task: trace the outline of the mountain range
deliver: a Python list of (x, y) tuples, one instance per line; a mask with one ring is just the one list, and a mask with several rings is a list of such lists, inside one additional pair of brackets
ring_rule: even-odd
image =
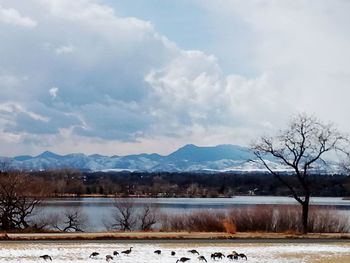
[(210, 147), (200, 147), (192, 144), (188, 144), (168, 155), (164, 156), (155, 153), (151, 154), (140, 154), (121, 156), (106, 156), (97, 154), (87, 155), (80, 153), (74, 153), (65, 155), (61, 155), (48, 151), (44, 152), (37, 156), (22, 155), (11, 158), (6, 158), (9, 161), (11, 168), (30, 170), (42, 170), (62, 168), (71, 168), (88, 171), (120, 171), (124, 170), (131, 171), (169, 171), (173, 172), (192, 171), (218, 171), (263, 169), (255, 164), (247, 162), (255, 156), (247, 148), (235, 145), (221, 145)]
[[(229, 171), (242, 172), (265, 171), (265, 169), (261, 164), (250, 161), (255, 159), (254, 154), (247, 148), (235, 145), (220, 145), (209, 147), (201, 147), (191, 144), (187, 144), (169, 155), (163, 156), (155, 153), (151, 154), (141, 154), (122, 156), (106, 156), (97, 154), (87, 155), (80, 153), (75, 153), (64, 155), (60, 155), (47, 151), (37, 156), (22, 155), (7, 159), (11, 168), (33, 171), (63, 168), (72, 168), (87, 171), (141, 171), (154, 172), (158, 171), (179, 172), (191, 172), (195, 171), (210, 172), (225, 172)], [(282, 170), (286, 170), (284, 166), (279, 165), (271, 160), (265, 160), (275, 169)], [(5, 157), (0, 157), (0, 159), (5, 160)]]

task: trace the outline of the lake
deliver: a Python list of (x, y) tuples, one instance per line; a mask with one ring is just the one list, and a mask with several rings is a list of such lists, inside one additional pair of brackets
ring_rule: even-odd
[[(266, 196), (237, 196), (232, 198), (133, 198), (131, 199), (136, 207), (140, 208), (147, 204), (158, 207), (160, 212), (170, 214), (206, 210), (213, 210), (217, 211), (235, 207), (259, 205), (279, 205), (298, 204), (292, 197)], [(115, 202), (115, 198), (56, 198), (45, 201), (41, 206), (42, 213), (47, 214), (53, 213), (62, 214), (68, 209), (73, 208), (80, 208), (88, 217), (89, 224), (86, 230), (91, 232), (96, 231), (106, 231), (105, 222), (112, 217), (114, 209), (113, 203)], [(311, 204), (315, 205), (336, 207), (343, 214), (350, 217), (350, 200), (345, 200), (335, 197), (312, 197)]]

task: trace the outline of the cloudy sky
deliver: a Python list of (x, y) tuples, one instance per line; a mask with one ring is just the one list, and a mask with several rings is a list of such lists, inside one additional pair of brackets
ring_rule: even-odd
[(38, 154), (46, 149), (62, 154), (74, 152), (99, 153), (108, 155), (147, 152), (168, 153), (185, 144), (212, 145), (227, 143), (245, 145), (261, 134), (280, 128), (292, 114), (303, 111), (314, 114), (323, 120), (334, 122), (342, 131), (350, 132), (350, 90), (350, 1), (338, 0), (176, 0), (0, 0), (0, 155)]

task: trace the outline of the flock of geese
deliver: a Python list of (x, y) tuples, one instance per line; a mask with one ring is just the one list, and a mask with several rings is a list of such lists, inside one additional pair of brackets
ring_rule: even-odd
[[(247, 256), (245, 254), (241, 253), (237, 253), (236, 251), (232, 251), (232, 253), (227, 255), (226, 256), (227, 259), (234, 260), (243, 259), (247, 260)], [(225, 255), (221, 252), (215, 252), (211, 254), (211, 259), (216, 261), (217, 260), (222, 260)], [(207, 262), (207, 259), (196, 250), (192, 249), (187, 252), (199, 256), (196, 258), (200, 261), (202, 261)], [(114, 250), (113, 255), (106, 255), (105, 258), (107, 262), (114, 260), (114, 256), (120, 256), (119, 252), (115, 251)], [(183, 263), (188, 261), (192, 259), (188, 257), (181, 257), (175, 262), (178, 263), (180, 262)], [(133, 246), (128, 249), (120, 252), (122, 254), (127, 255), (131, 254)], [(48, 260), (52, 261), (52, 257), (48, 255), (43, 255), (39, 257), (45, 260), (45, 261)], [(90, 258), (96, 258), (101, 254), (97, 252), (93, 252), (89, 257)], [(154, 253), (160, 255), (162, 254), (162, 250), (155, 250)], [(175, 257), (176, 253), (175, 251), (171, 251), (170, 255)]]

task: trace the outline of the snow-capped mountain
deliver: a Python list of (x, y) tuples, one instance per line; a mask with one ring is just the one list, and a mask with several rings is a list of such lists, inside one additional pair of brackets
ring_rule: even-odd
[[(30, 170), (42, 170), (62, 168), (71, 168), (89, 171), (120, 171), (124, 170), (131, 171), (147, 171), (151, 172), (158, 171), (185, 172), (183, 171), (202, 171), (215, 172), (234, 171), (238, 172), (265, 171), (265, 168), (260, 164), (256, 162), (252, 162), (255, 158), (254, 154), (247, 148), (235, 145), (221, 145), (210, 147), (201, 147), (189, 144), (166, 156), (155, 154), (144, 154), (121, 156), (105, 156), (96, 154), (92, 155), (87, 155), (79, 153), (75, 153), (66, 155), (60, 155), (47, 151), (35, 157), (24, 155), (11, 158), (6, 158), (12, 168)], [(269, 160), (267, 160), (273, 168), (284, 172), (286, 168)]]

